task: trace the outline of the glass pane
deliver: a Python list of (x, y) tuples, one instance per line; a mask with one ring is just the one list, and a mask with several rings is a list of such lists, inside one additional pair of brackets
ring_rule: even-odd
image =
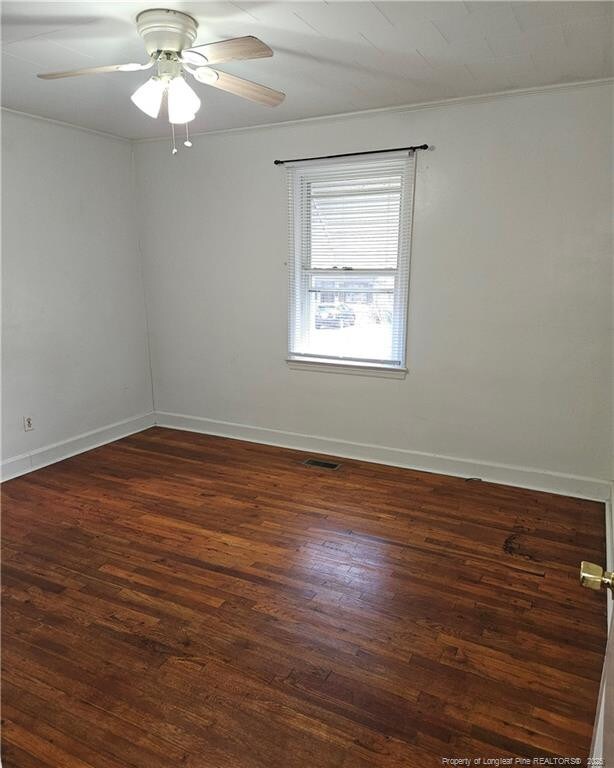
[(398, 174), (385, 177), (347, 180), (331, 180), (324, 182), (311, 182), (309, 195), (310, 203), (310, 267), (315, 268), (394, 269), (397, 265), (401, 194), (401, 178)]
[(393, 347), (394, 276), (379, 277), (375, 276), (347, 277), (310, 276), (308, 289), (302, 316), (302, 343), (296, 351), (307, 355), (377, 361), (394, 361)]

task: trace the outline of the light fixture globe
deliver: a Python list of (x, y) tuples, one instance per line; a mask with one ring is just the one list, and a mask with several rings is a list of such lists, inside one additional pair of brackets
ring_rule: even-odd
[(184, 124), (193, 120), (201, 105), (201, 101), (192, 88), (188, 85), (183, 77), (179, 76), (171, 80), (167, 89), (167, 98), (169, 122), (173, 124)]
[(151, 77), (132, 94), (131, 99), (134, 104), (142, 111), (149, 116), (155, 119), (158, 117), (160, 110), (164, 93), (168, 84), (159, 77)]

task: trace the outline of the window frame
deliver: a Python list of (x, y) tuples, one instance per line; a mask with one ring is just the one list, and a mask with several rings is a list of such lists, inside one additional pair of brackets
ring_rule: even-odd
[[(304, 194), (303, 189), (311, 190), (310, 182), (317, 180), (317, 173), (330, 165), (346, 166), (354, 173), (361, 162), (372, 164), (378, 160), (372, 156), (340, 161), (309, 161), (292, 164), (289, 168), (289, 224), (290, 242), (287, 364), (290, 369), (392, 378), (405, 378), (407, 374), (407, 333), (409, 318), (409, 288), (415, 178), (415, 153), (411, 151), (400, 153), (383, 153), (379, 160), (401, 160), (405, 162), (401, 178), (397, 255), (397, 268), (336, 269), (311, 267), (311, 230), (312, 208), (309, 193)], [(309, 303), (307, 299), (313, 276), (338, 277), (393, 277), (392, 336), (394, 351), (399, 357), (398, 363), (385, 360), (373, 360), (302, 353), (297, 352), (297, 332), (308, 327)], [(302, 243), (310, 244), (305, 250)], [(298, 322), (299, 312), (303, 315)], [(399, 339), (395, 347), (394, 339)]]

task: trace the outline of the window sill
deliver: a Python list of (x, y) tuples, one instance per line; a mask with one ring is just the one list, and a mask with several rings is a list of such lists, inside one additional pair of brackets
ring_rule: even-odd
[(316, 358), (306, 359), (287, 358), (286, 362), (290, 369), (295, 370), (330, 373), (337, 373), (353, 375), (395, 379), (405, 379), (409, 369), (395, 366), (389, 366), (365, 363), (363, 364), (352, 362), (330, 361)]

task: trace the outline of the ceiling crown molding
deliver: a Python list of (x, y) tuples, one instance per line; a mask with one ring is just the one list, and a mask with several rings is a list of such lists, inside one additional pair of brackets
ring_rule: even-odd
[[(444, 99), (418, 103), (401, 105), (310, 117), (249, 126), (221, 129), (191, 133), (192, 137), (249, 131), (328, 121), (336, 121), (371, 116), (379, 114), (400, 114), (419, 110), (439, 108), (456, 105), (471, 104), (516, 97), (521, 97), (591, 87), (614, 85), (614, 77), (540, 86)], [(168, 137), (133, 138), (134, 143), (143, 143), (159, 141), (167, 141)]]
[[(614, 85), (614, 77), (557, 84), (481, 94), (424, 102), (310, 117), (270, 123), (192, 133), (192, 137), (259, 130), (296, 125), (367, 117), (379, 114), (400, 114), (420, 110), (442, 108), (448, 106), (479, 103), (502, 99), (552, 93), (584, 88)], [(168, 136), (147, 138), (132, 138), (38, 115), (2, 106), (2, 111), (101, 136), (106, 138), (129, 143), (143, 143), (161, 141), (168, 141)]]
[(131, 144), (136, 140), (113, 133), (98, 130), (76, 124), (18, 110), (3, 106), (1, 106), (0, 111), (49, 123), (63, 127), (77, 130), (109, 139)]

